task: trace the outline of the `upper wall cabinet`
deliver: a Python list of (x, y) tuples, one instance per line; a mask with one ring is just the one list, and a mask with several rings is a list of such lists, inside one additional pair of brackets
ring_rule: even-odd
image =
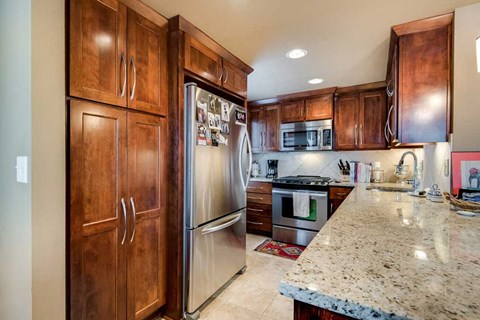
[(185, 69), (207, 80), (216, 85), (220, 86), (229, 91), (245, 98), (247, 97), (247, 79), (248, 73), (242, 70), (218, 54), (206, 45), (192, 36), (187, 34), (185, 37)]
[(221, 85), (222, 81), (222, 74), (223, 70), (222, 63), (222, 58), (212, 50), (194, 38), (186, 34), (185, 39), (185, 68), (190, 71), (215, 84)]
[(281, 106), (281, 123), (285, 123), (307, 121), (314, 121), (319, 120), (332, 119), (333, 113), (333, 95), (336, 89), (337, 88), (328, 88), (324, 89), (303, 92), (279, 96), (279, 99), (282, 101)]
[(280, 115), (280, 106), (277, 104), (268, 104), (264, 105), (256, 101), (248, 105), (248, 130), (250, 135), (253, 153), (269, 152), (274, 151), (279, 151), (279, 143), (280, 139), (279, 135)]
[(125, 107), (127, 103), (126, 96), (127, 58), (126, 45), (127, 7), (115, 0), (100, 1), (96, 0), (71, 0), (70, 5), (70, 81), (69, 92), (70, 96), (83, 98)]
[(128, 13), (128, 63), (129, 67), (128, 80), (128, 107), (135, 109), (158, 114), (166, 114), (168, 101), (167, 56), (167, 29), (160, 27), (129, 8)]
[(452, 34), (451, 29), (453, 14), (449, 14), (399, 25), (392, 27), (388, 72), (387, 70), (387, 80), (389, 84), (390, 105), (389, 130), (390, 139), (393, 146), (405, 146), (447, 141), (450, 130), (451, 63), (451, 52)]
[(385, 149), (387, 145), (385, 135), (385, 126), (387, 115), (386, 95), (384, 82), (375, 83), (338, 89), (334, 110), (335, 150), (362, 150)]
[[(116, 0), (71, 0), (70, 5), (69, 78), (69, 96), (160, 114), (166, 114), (168, 101), (167, 58), (167, 20), (158, 14), (148, 12), (148, 19)], [(145, 5), (129, 1), (139, 8)]]

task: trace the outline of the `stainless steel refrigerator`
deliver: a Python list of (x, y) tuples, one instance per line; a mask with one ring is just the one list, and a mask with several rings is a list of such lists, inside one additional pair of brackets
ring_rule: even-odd
[(252, 162), (251, 152), (247, 152), (250, 146), (246, 123), (246, 110), (242, 107), (197, 87), (196, 83), (187, 83), (185, 87), (185, 209), (184, 249), (185, 253), (184, 305), (186, 318), (194, 319), (198, 317), (198, 308), (237, 273), (243, 271), (246, 265), (246, 193)]

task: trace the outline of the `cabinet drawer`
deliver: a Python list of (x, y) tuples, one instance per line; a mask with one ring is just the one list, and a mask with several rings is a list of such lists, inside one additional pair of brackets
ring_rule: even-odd
[(342, 200), (346, 198), (352, 190), (351, 188), (333, 187), (330, 188), (330, 193), (329, 198), (332, 199), (338, 199)]
[(271, 233), (272, 229), (272, 222), (271, 218), (268, 218), (255, 215), (249, 215), (247, 212), (247, 231), (261, 231)]
[(255, 193), (248, 192), (247, 195), (247, 202), (253, 203), (266, 204), (272, 204), (272, 196), (271, 194), (267, 194)]
[(253, 203), (249, 201), (247, 203), (247, 214), (250, 215), (255, 215), (270, 218), (272, 217), (272, 206), (270, 205), (254, 203)]
[(272, 192), (272, 184), (268, 182), (262, 182), (250, 181), (247, 190), (248, 192), (261, 193), (271, 194)]

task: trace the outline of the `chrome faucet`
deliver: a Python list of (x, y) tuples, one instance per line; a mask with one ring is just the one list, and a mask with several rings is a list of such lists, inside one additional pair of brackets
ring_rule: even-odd
[(418, 179), (418, 171), (417, 164), (418, 166), (418, 161), (417, 157), (415, 153), (411, 151), (406, 151), (401, 157), (396, 170), (401, 172), (403, 170), (404, 160), (407, 155), (412, 155), (414, 159), (414, 167), (413, 186), (413, 192), (415, 192), (417, 190), (419, 182)]

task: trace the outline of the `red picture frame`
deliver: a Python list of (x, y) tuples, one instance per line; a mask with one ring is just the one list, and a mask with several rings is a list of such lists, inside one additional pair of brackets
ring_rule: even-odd
[(452, 186), (452, 190), (453, 194), (458, 194), (460, 188), (472, 188), (480, 191), (480, 152), (452, 152), (451, 156), (451, 160)]

